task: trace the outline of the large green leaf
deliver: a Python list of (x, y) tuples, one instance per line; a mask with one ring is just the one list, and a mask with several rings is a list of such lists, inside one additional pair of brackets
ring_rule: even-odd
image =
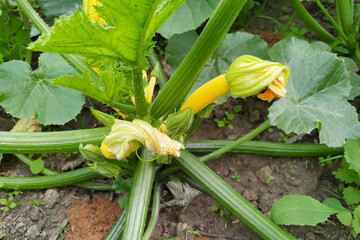
[(84, 96), (76, 91), (57, 86), (50, 84), (50, 80), (58, 77), (64, 74), (72, 74), (76, 71), (59, 55), (55, 54), (45, 53), (40, 56), (39, 61), (39, 68), (32, 72), (30, 66), (25, 62), (14, 60), (0, 65), (0, 105), (5, 108), (8, 113), (17, 118), (27, 118), (34, 114), (37, 120), (41, 123), (46, 125), (51, 124), (62, 124), (74, 118), (79, 113), (84, 102)]
[(298, 134), (303, 133), (308, 133), (318, 127), (319, 131), (320, 142), (332, 147), (337, 147), (342, 146), (347, 138), (353, 139), (360, 136), (360, 125), (355, 108), (346, 100), (351, 90), (350, 77), (343, 60), (337, 58), (335, 54), (328, 52), (328, 47), (321, 43), (316, 42), (311, 44), (305, 41), (293, 38), (283, 40), (271, 48), (269, 52), (272, 60), (280, 62), (289, 67), (291, 72), (287, 87), (288, 94), (283, 98), (275, 102), (269, 109), (269, 118), (272, 124), (282, 129), (287, 133), (294, 132)]
[(55, 18), (61, 15), (71, 15), (74, 11), (74, 10), (82, 7), (82, 0), (59, 0), (55, 1), (51, 0), (35, 0), (36, 4), (44, 10), (44, 13), (49, 21), (51, 21)]
[(193, 30), (200, 26), (205, 20), (211, 16), (219, 2), (219, 0), (186, 0), (186, 2), (163, 24), (158, 31), (162, 36), (168, 39), (173, 35), (183, 33), (188, 31)]
[(143, 57), (148, 48), (152, 46), (151, 40), (157, 29), (175, 9), (171, 6), (178, 6), (183, 0), (178, 0), (170, 1), (172, 5), (162, 4), (159, 5), (160, 0), (121, 0), (117, 1), (105, 0), (101, 1), (102, 6), (96, 8), (100, 15), (107, 22), (105, 27), (96, 22), (92, 22), (87, 15), (76, 10), (72, 16), (62, 16), (60, 20), (56, 20), (54, 26), (49, 34), (42, 35), (36, 42), (30, 45), (30, 49), (42, 51), (72, 54), (78, 54), (90, 57), (106, 57), (116, 60), (120, 60), (132, 66), (138, 65), (139, 67), (143, 62)]
[[(235, 33), (227, 34), (219, 46), (204, 67), (198, 78), (189, 93), (190, 94), (203, 84), (219, 75), (224, 74), (228, 69), (232, 62), (239, 56), (248, 54), (264, 59), (268, 59), (267, 50), (267, 44), (262, 40), (258, 36), (243, 32), (237, 32)], [(169, 39), (168, 45), (166, 49), (166, 59), (171, 68), (171, 72), (175, 72), (175, 71), (191, 48), (197, 39), (197, 35), (192, 31), (177, 35), (175, 35)], [(221, 98), (215, 102), (220, 103), (225, 102), (230, 95), (229, 94)]]
[(290, 195), (282, 197), (278, 202), (276, 202), (273, 206), (271, 210), (271, 218), (276, 224), (293, 225), (315, 225), (321, 222), (325, 221), (333, 214), (338, 213), (344, 211), (337, 208), (332, 208), (316, 200), (309, 196), (299, 195)]

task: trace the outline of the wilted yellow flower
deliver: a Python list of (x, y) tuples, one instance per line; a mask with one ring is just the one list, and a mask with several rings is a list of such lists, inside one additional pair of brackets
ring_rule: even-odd
[(184, 149), (184, 147), (181, 143), (174, 140), (170, 138), (165, 134), (156, 129), (146, 122), (141, 120), (136, 119), (131, 122), (122, 120), (116, 121), (112, 127), (111, 132), (105, 138), (102, 143), (101, 148), (102, 152), (106, 157), (110, 158), (119, 159), (123, 158), (127, 156), (132, 152), (137, 150), (140, 142), (142, 144), (151, 151), (156, 153), (160, 155), (169, 155), (180, 156), (180, 149)]
[(284, 97), (286, 94), (285, 86), (289, 77), (290, 69), (280, 63), (262, 60), (256, 57), (248, 55), (244, 55), (237, 58), (231, 65), (227, 73), (219, 76), (206, 83), (199, 88), (186, 100), (181, 109), (183, 109), (188, 105), (192, 107), (195, 114), (199, 111), (217, 99), (231, 92), (234, 96), (241, 97), (245, 97), (257, 94), (266, 88), (265, 92), (258, 95), (259, 98), (270, 102), (274, 97)]

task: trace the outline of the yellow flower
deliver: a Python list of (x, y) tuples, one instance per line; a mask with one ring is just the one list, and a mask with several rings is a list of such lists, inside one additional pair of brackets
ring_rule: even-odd
[(160, 155), (169, 155), (180, 156), (180, 149), (184, 149), (184, 147), (181, 143), (174, 140), (170, 138), (165, 134), (156, 129), (146, 122), (141, 120), (136, 119), (132, 122), (121, 120), (116, 121), (112, 127), (111, 132), (105, 138), (102, 143), (101, 148), (102, 152), (107, 158), (116, 159), (120, 159), (129, 156), (130, 153), (137, 150), (140, 143), (153, 152)]
[[(194, 92), (185, 102), (182, 106), (181, 110), (190, 105), (196, 113), (217, 99), (231, 92), (234, 96), (241, 97), (245, 97), (257, 94), (261, 100), (271, 101), (274, 97), (284, 97), (286, 94), (285, 86), (289, 77), (290, 71), (288, 67), (276, 62), (267, 61), (248, 55), (244, 55), (237, 58), (231, 65), (228, 72), (213, 79), (203, 85)], [(258, 93), (264, 90), (266, 88), (265, 92), (261, 94)]]
[(245, 97), (257, 94), (267, 87), (267, 91), (263, 94), (259, 94), (258, 97), (269, 102), (275, 97), (284, 97), (286, 94), (285, 86), (289, 77), (290, 70), (287, 66), (283, 66), (281, 63), (266, 61), (250, 55), (245, 55), (236, 59), (231, 65), (228, 72), (226, 73), (225, 77), (233, 95), (240, 97)]

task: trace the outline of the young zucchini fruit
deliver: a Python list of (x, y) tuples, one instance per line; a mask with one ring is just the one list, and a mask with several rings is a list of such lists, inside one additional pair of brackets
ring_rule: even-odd
[[(191, 106), (196, 113), (217, 99), (231, 92), (233, 96), (241, 97), (245, 97), (257, 94), (260, 99), (270, 102), (276, 97), (283, 97), (287, 94), (285, 89), (290, 73), (290, 69), (280, 63), (262, 60), (256, 57), (248, 55), (244, 55), (237, 58), (231, 65), (228, 72), (213, 79), (203, 85), (192, 94), (189, 97), (182, 106), (181, 110), (186, 108), (187, 106)], [(258, 94), (265, 89), (267, 90), (264, 93)]]

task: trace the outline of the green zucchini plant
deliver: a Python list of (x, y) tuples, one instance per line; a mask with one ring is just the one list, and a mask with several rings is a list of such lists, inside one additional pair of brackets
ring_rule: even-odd
[[(246, 2), (245, 0), (227, 0), (217, 1), (215, 9), (199, 37), (191, 31), (183, 33), (189, 38), (182, 42), (183, 34), (175, 35), (169, 39), (167, 50), (173, 73), (169, 81), (165, 79), (152, 51), (155, 44), (151, 39), (163, 24), (185, 0), (118, 0), (84, 1), (83, 11), (76, 10), (72, 16), (61, 16), (50, 29), (26, 0), (16, 0), (19, 8), (42, 34), (28, 49), (45, 52), (40, 56), (38, 69), (33, 71), (22, 61), (9, 61), (0, 65), (0, 81), (4, 82), (4, 89), (0, 89), (0, 104), (14, 116), (25, 118), (35, 115), (36, 119), (45, 124), (52, 124), (70, 119), (74, 112), (59, 114), (56, 108), (70, 108), (69, 96), (75, 98), (81, 107), (83, 100), (82, 93), (115, 108), (122, 120), (92, 108), (93, 115), (106, 126), (101, 128), (51, 132), (0, 132), (0, 154), (14, 154), (29, 166), (33, 161), (23, 154), (79, 151), (89, 162), (89, 166), (64, 173), (56, 173), (46, 168), (39, 169), (44, 176), (23, 178), (0, 177), (0, 188), (6, 190), (19, 190), (40, 189), (70, 185), (108, 191), (110, 186), (89, 181), (99, 175), (117, 178), (121, 182), (120, 174), (132, 177), (132, 183), (118, 184), (115, 188), (118, 192), (129, 192), (127, 210), (123, 211), (106, 239), (149, 239), (156, 224), (159, 212), (161, 185), (168, 175), (183, 171), (194, 184), (265, 239), (295, 239), (247, 201), (209, 168), (205, 164), (227, 153), (241, 153), (280, 156), (320, 156), (337, 155), (343, 153), (346, 139), (357, 139), (360, 135), (360, 123), (355, 109), (346, 101), (360, 94), (352, 83), (358, 80), (356, 64), (352, 60), (337, 57), (326, 44), (290, 38), (283, 40), (269, 49), (259, 37), (245, 33), (227, 33)], [(268, 118), (258, 127), (236, 141), (187, 141), (190, 134), (199, 123), (201, 116), (193, 124), (194, 114), (205, 117), (206, 107), (214, 101), (221, 104), (230, 93), (235, 96), (242, 97), (258, 94), (259, 98), (269, 101), (276, 97), (282, 97), (270, 106)], [(286, 133), (308, 133), (317, 127), (321, 144), (289, 144), (256, 142), (250, 140), (272, 125), (279, 127)], [(25, 89), (15, 91), (18, 81), (28, 84), (40, 94), (49, 89), (58, 93), (46, 98), (51, 108), (44, 112), (38, 107), (16, 108), (16, 94)], [(152, 96), (156, 77), (159, 81), (160, 91), (153, 101)], [(147, 216), (151, 195), (153, 199), (152, 213), (145, 232)], [(153, 66), (150, 81), (143, 72), (149, 68), (148, 58)], [(27, 102), (35, 97), (24, 93), (23, 104)]]

